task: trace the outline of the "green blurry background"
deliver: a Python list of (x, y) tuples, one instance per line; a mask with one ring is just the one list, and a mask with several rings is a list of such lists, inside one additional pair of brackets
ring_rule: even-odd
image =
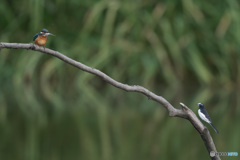
[[(103, 1), (93, 0), (48, 0), (0, 0), (0, 42), (32, 43), (33, 36), (43, 28), (47, 28), (56, 37), (49, 37), (46, 47), (56, 50), (71, 58), (102, 71), (118, 81), (126, 84), (143, 86), (166, 99), (177, 108), (180, 108), (179, 102), (183, 102), (197, 114), (197, 102), (204, 103), (214, 123), (220, 134), (216, 134), (210, 126), (206, 124), (212, 135), (219, 152), (240, 152), (240, 130), (239, 126), (240, 104), (239, 94), (240, 70), (240, 5), (238, 0), (221, 1), (213, 0), (209, 1), (175, 0), (164, 1), (148, 0), (107, 0)], [(125, 92), (110, 85), (95, 76), (77, 69), (65, 63), (54, 57), (30, 50), (24, 50), (2, 49), (0, 53), (0, 159), (7, 160), (74, 160), (78, 159), (89, 160), (147, 160), (172, 159), (176, 160), (197, 159), (209, 159), (209, 155), (199, 134), (189, 122), (183, 119), (168, 117), (167, 111), (159, 104), (138, 93)]]

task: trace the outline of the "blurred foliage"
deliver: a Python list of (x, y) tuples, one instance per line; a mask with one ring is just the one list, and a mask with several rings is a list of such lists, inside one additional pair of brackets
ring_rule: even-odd
[[(178, 108), (179, 102), (183, 102), (197, 112), (197, 102), (205, 103), (215, 125), (221, 133), (217, 136), (208, 125), (216, 144), (217, 149), (222, 152), (240, 150), (238, 143), (239, 139), (240, 129), (236, 127), (239, 123), (239, 94), (238, 90), (240, 66), (239, 62), (240, 58), (240, 6), (238, 0), (220, 1), (210, 1), (174, 0), (166, 1), (144, 0), (140, 1), (114, 0), (97, 1), (59, 0), (52, 1), (30, 0), (18, 1), (0, 0), (0, 42), (32, 43), (32, 37), (44, 27), (57, 36), (48, 38), (47, 47), (58, 51), (69, 57), (102, 71), (118, 81), (132, 85), (141, 85), (162, 96)], [(127, 93), (111, 86), (95, 76), (81, 71), (51, 56), (28, 50), (18, 50), (2, 49), (0, 55), (0, 159), (7, 159), (31, 160), (35, 159), (54, 160), (58, 159), (119, 160), (137, 159), (141, 160), (150, 159), (205, 159), (209, 157), (199, 135), (187, 121), (179, 118), (168, 118), (166, 110), (158, 104), (137, 93)]]

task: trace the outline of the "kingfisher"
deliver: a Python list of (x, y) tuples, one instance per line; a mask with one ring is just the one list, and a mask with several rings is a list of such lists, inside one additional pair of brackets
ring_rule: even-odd
[(49, 35), (56, 36), (51, 33), (46, 29), (42, 29), (42, 31), (34, 35), (36, 36), (33, 37), (33, 41), (34, 41), (36, 45), (40, 46), (44, 46), (43, 47), (45, 50), (45, 46), (47, 41), (47, 36)]

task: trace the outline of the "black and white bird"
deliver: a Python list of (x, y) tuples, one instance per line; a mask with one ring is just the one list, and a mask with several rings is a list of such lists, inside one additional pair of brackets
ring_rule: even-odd
[(208, 123), (212, 126), (216, 133), (220, 133), (218, 131), (212, 123), (211, 119), (208, 113), (204, 107), (205, 106), (201, 103), (198, 103), (199, 108), (198, 111), (199, 117), (204, 121)]

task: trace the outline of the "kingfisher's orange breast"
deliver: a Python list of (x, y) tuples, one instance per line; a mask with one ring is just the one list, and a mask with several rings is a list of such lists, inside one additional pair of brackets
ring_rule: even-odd
[(47, 37), (45, 36), (38, 36), (35, 40), (35, 44), (39, 46), (44, 46), (45, 45), (47, 41)]

